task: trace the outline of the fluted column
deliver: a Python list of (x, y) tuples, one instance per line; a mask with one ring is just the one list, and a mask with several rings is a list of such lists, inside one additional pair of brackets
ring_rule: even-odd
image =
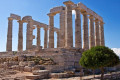
[(95, 42), (94, 31), (94, 18), (91, 14), (89, 17), (89, 48), (91, 48), (95, 46)]
[(44, 48), (47, 48), (48, 40), (48, 29), (46, 28), (44, 28)]
[[(41, 42), (40, 37), (40, 27), (37, 27), (37, 46), (40, 46), (41, 45), (40, 40)], [(38, 26), (38, 25), (37, 24), (37, 26)]]
[(19, 20), (18, 23), (19, 23), (19, 27), (18, 40), (18, 51), (23, 51), (23, 21)]
[(99, 31), (99, 20), (97, 19), (95, 19), (95, 46), (100, 46), (100, 42)]
[(13, 19), (9, 17), (8, 20), (8, 27), (7, 40), (7, 45), (6, 50), (8, 51), (12, 51), (12, 29), (13, 23)]
[(75, 10), (76, 13), (75, 18), (75, 47), (78, 48), (82, 48), (81, 35), (81, 23), (80, 10), (81, 9), (77, 8)]
[(33, 34), (33, 22), (31, 18), (28, 22), (27, 26), (27, 30), (26, 43), (26, 48), (27, 50), (32, 49), (32, 45), (34, 37)]
[(63, 3), (66, 5), (65, 14), (65, 18), (66, 16), (65, 21), (66, 21), (65, 24), (66, 22), (65, 27), (65, 39), (66, 39), (65, 43), (65, 47), (69, 48), (72, 47), (73, 47), (73, 34), (72, 21), (72, 6), (74, 3), (70, 1), (67, 1)]
[(49, 29), (50, 27), (49, 32), (49, 48), (54, 48), (54, 14), (50, 14), (52, 13), (48, 14), (49, 18)]
[(60, 45), (60, 42), (59, 31), (55, 32), (57, 33), (57, 49)]
[(61, 11), (60, 14), (60, 47), (65, 47), (65, 9)]
[(86, 12), (81, 13), (83, 14), (83, 49), (85, 50), (89, 49), (89, 45), (88, 34), (88, 17)]
[(102, 20), (100, 23), (100, 44), (101, 46), (105, 46), (104, 33), (104, 22)]

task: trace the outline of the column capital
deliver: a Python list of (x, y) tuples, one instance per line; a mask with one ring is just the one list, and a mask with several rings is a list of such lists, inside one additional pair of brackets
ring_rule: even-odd
[(9, 17), (8, 16), (8, 20), (13, 20), (13, 18)]
[(80, 8), (78, 7), (76, 7), (75, 10), (80, 10)]
[(37, 28), (41, 28), (41, 26), (37, 25)]
[(19, 23), (24, 23), (24, 21), (20, 20), (16, 21)]
[(100, 20), (96, 18), (95, 17), (95, 22), (98, 22)]
[(48, 28), (44, 27), (43, 28), (44, 30), (48, 30)]
[(65, 5), (71, 5), (75, 4), (71, 1), (66, 1), (62, 3)]
[(87, 12), (85, 11), (81, 11), (81, 12), (83, 15), (87, 15)]
[(100, 24), (106, 24), (102, 21), (100, 21)]
[(55, 16), (57, 14), (53, 13), (49, 13), (46, 15), (51, 16)]
[(94, 17), (95, 16), (91, 15), (90, 14), (89, 19), (93, 19)]

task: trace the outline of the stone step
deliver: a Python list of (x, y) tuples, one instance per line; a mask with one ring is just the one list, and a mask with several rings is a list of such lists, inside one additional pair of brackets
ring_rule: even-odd
[(70, 76), (66, 73), (51, 73), (50, 76), (52, 78), (58, 79), (61, 78), (68, 78)]
[(39, 75), (41, 79), (45, 79), (49, 78), (49, 72), (50, 74), (49, 70), (34, 70), (33, 73), (33, 75)]
[(40, 79), (40, 76), (38, 75), (30, 75), (25, 77), (27, 78), (25, 79), (35, 80), (36, 79)]

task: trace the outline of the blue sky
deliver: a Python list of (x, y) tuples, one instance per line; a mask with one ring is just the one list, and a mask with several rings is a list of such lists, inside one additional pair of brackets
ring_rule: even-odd
[[(63, 2), (67, 0), (0, 0), (0, 51), (5, 51), (6, 49), (7, 32), (8, 22), (7, 18), (11, 15), (9, 14), (12, 13), (20, 15), (22, 17), (28, 15), (32, 16), (33, 19), (41, 22), (44, 23), (48, 24), (49, 18), (47, 15), (47, 13), (49, 13), (50, 8), (52, 8), (58, 6), (64, 6)], [(105, 24), (104, 26), (105, 30), (105, 36), (106, 46), (110, 47), (111, 48), (120, 48), (120, 21), (119, 23), (120, 15), (120, 4), (119, 6), (120, 0), (71, 0), (75, 3), (81, 2), (87, 6), (87, 7), (91, 9), (97, 13), (101, 16), (103, 17)], [(17, 50), (18, 38), (18, 25), (17, 21), (14, 21), (13, 26), (13, 50)], [(23, 32), (24, 36), (24, 48), (25, 50), (26, 36), (26, 24), (24, 24)], [(58, 13), (55, 17), (55, 26), (59, 28), (59, 16)], [(43, 28), (41, 31), (41, 40), (43, 46), (43, 38), (44, 40), (43, 33)], [(36, 31), (35, 29), (33, 34), (36, 35)], [(36, 44), (36, 40), (35, 41), (34, 39), (33, 44)], [(73, 28), (75, 27), (74, 24), (74, 20), (73, 23)], [(74, 19), (74, 14), (73, 16), (73, 21)], [(56, 38), (55, 40), (56, 43)], [(55, 36), (56, 37), (56, 33)]]

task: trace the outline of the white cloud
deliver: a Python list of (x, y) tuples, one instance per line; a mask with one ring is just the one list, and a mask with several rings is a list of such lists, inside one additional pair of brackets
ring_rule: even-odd
[(120, 59), (120, 48), (112, 48), (112, 49), (119, 57)]

